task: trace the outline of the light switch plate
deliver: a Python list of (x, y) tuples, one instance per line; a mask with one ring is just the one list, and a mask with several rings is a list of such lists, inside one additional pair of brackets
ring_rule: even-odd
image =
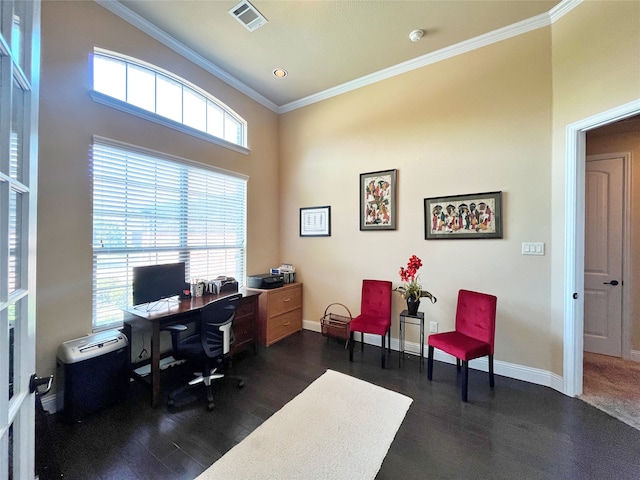
[(522, 242), (522, 255), (536, 255), (541, 256), (545, 254), (545, 244), (542, 242)]

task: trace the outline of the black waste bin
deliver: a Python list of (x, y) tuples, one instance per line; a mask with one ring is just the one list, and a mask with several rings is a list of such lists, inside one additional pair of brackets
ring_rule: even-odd
[(128, 340), (124, 334), (117, 330), (111, 330), (64, 342), (58, 349), (57, 360), (59, 384), (63, 389), (63, 394), (58, 396), (58, 411), (62, 411), (65, 421), (77, 422), (92, 414), (125, 400), (129, 382)]

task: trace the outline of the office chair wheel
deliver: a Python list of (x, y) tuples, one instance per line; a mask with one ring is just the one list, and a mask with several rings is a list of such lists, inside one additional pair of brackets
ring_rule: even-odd
[(168, 407), (170, 407), (170, 408), (175, 406), (175, 401), (173, 399), (169, 399), (167, 402)]
[(210, 411), (214, 410), (215, 406), (214, 402), (209, 402), (207, 405), (207, 410)]
[(245, 380), (239, 380), (237, 384), (238, 389), (239, 388), (243, 388), (245, 384), (244, 381)]

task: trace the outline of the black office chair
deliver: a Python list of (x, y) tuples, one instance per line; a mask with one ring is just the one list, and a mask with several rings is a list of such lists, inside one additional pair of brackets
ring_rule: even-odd
[(199, 328), (196, 333), (182, 338), (180, 334), (188, 329), (185, 325), (171, 325), (162, 328), (171, 333), (174, 358), (179, 359), (203, 361), (203, 369), (202, 374), (198, 373), (198, 377), (170, 393), (168, 403), (170, 407), (174, 406), (178, 397), (195, 386), (203, 383), (206, 388), (207, 409), (211, 411), (214, 407), (211, 382), (225, 377), (236, 380), (238, 388), (243, 388), (244, 380), (239, 377), (221, 373), (228, 365), (230, 359), (229, 354), (233, 341), (232, 323), (235, 313), (235, 305), (242, 294), (238, 294), (215, 301), (202, 308), (200, 313)]

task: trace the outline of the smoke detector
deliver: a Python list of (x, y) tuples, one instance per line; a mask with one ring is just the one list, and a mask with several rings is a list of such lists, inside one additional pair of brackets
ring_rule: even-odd
[(416, 42), (417, 42), (423, 37), (424, 33), (424, 31), (422, 30), (413, 30), (409, 35), (410, 40), (415, 43)]
[(252, 4), (245, 0), (241, 2), (228, 11), (235, 18), (251, 32), (267, 23), (268, 21)]

